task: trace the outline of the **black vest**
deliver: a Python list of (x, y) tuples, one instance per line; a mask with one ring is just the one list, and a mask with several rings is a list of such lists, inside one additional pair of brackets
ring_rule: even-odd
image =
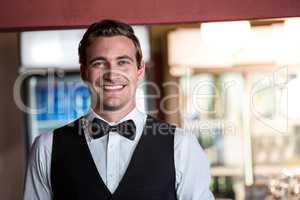
[(51, 167), (51, 182), (54, 200), (149, 200), (176, 200), (175, 180), (174, 149), (174, 133), (175, 127), (166, 123), (160, 122), (148, 115), (142, 136), (134, 152), (128, 167), (115, 192), (111, 193), (104, 183), (96, 167), (86, 141), (79, 119), (68, 125), (54, 130), (53, 141)]

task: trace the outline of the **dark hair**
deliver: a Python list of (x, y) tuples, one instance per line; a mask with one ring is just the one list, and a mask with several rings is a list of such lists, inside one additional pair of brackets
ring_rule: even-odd
[(79, 56), (79, 60), (80, 64), (85, 65), (87, 61), (86, 54), (86, 49), (96, 38), (101, 37), (123, 36), (124, 36), (132, 40), (136, 48), (136, 58), (138, 66), (140, 66), (142, 58), (142, 53), (139, 41), (137, 37), (135, 36), (134, 31), (131, 26), (125, 23), (119, 21), (113, 20), (102, 20), (102, 21), (94, 23), (91, 25), (89, 27), (83, 36), (83, 37), (80, 42), (78, 50)]

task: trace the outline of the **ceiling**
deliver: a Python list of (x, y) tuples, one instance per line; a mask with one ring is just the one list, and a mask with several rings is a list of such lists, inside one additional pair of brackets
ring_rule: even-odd
[(153, 0), (149, 1), (143, 0), (122, 0), (124, 1), (114, 0), (107, 1), (101, 0), (40, 0), (10, 0), (1, 2), (0, 13), (0, 30), (5, 31), (37, 30), (44, 29), (53, 29), (80, 28), (85, 27), (95, 21), (106, 18), (119, 19), (132, 24), (167, 24), (232, 20), (273, 18), (284, 17), (291, 17), (300, 16), (300, 0), (203, 0)]

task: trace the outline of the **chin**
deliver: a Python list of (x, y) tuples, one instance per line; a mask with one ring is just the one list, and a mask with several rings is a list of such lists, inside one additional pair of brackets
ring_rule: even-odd
[(103, 106), (104, 110), (114, 111), (122, 109), (123, 105), (122, 103), (118, 102), (103, 102)]

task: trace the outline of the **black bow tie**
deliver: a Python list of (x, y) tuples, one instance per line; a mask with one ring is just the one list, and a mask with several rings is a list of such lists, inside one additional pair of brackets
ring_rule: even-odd
[(134, 140), (136, 131), (136, 127), (134, 121), (132, 120), (127, 120), (116, 125), (110, 126), (109, 124), (102, 120), (98, 118), (94, 118), (92, 122), (89, 127), (89, 130), (93, 138), (96, 139), (101, 137), (107, 134), (111, 131), (117, 132), (121, 135), (131, 140)]

